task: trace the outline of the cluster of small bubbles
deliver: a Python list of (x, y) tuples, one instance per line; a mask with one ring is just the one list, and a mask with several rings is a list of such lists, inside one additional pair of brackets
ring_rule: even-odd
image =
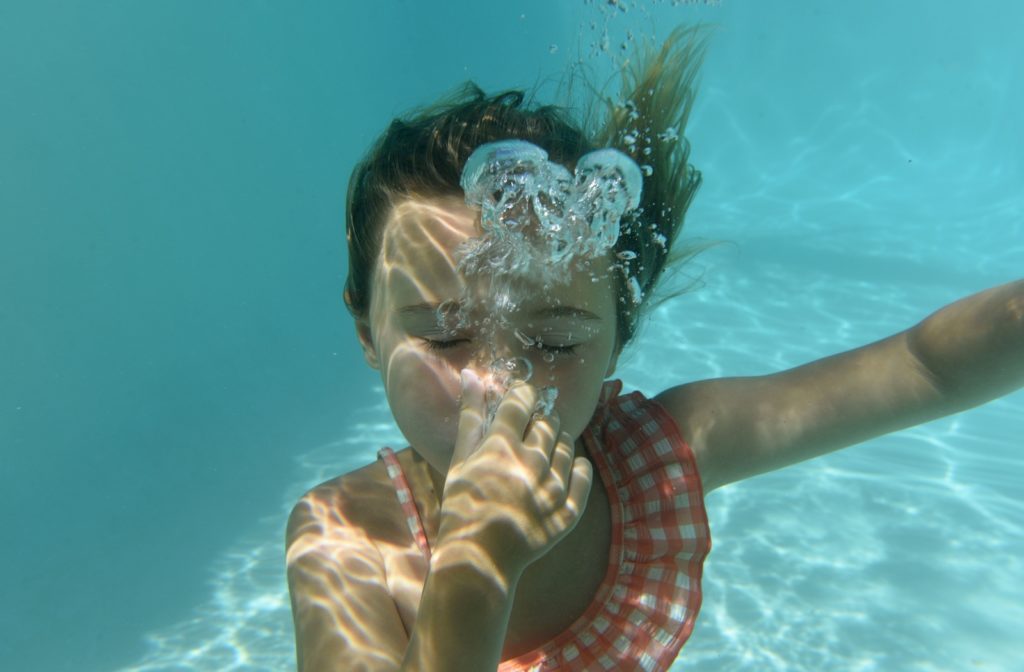
[(665, 142), (673, 142), (678, 140), (679, 134), (677, 127), (670, 127), (667, 129), (657, 134), (657, 137), (661, 140)]
[[(591, 258), (610, 248), (618, 238), (620, 217), (639, 205), (642, 180), (640, 168), (627, 156), (613, 149), (602, 149), (586, 154), (578, 160), (574, 176), (561, 165), (548, 161), (545, 150), (525, 141), (508, 140), (482, 145), (471, 155), (464, 169), (461, 182), (467, 204), (481, 207), (481, 224), (485, 234), (463, 250), (459, 269), (470, 274), (489, 267), (491, 275), (549, 273), (544, 279), (556, 279), (557, 265), (571, 258)], [(531, 226), (535, 217), (538, 227)]]
[[(457, 252), (457, 269), (468, 278), (479, 277), (487, 282), (486, 296), (473, 295), (468, 288), (460, 301), (445, 301), (436, 311), (442, 330), (451, 328), (454, 314), (459, 316), (458, 328), (466, 327), (467, 315), (480, 306), (486, 316), (473, 326), (481, 342), (491, 344), (489, 373), (485, 389), (488, 425), (494, 416), (505, 390), (515, 381), (530, 381), (534, 365), (524, 357), (499, 357), (496, 331), (510, 327), (508, 316), (517, 309), (526, 292), (543, 286), (542, 295), (550, 295), (553, 285), (566, 283), (565, 263), (572, 263), (598, 283), (597, 273), (590, 273), (591, 260), (604, 254), (617, 243), (622, 215), (638, 208), (643, 182), (641, 169), (626, 154), (610, 148), (587, 153), (577, 161), (575, 174), (549, 160), (546, 151), (522, 140), (509, 140), (482, 145), (471, 155), (464, 168), (461, 181), (467, 205), (480, 208), (482, 235), (464, 242)], [(542, 341), (514, 328), (513, 335), (526, 348), (542, 348)], [(558, 389), (548, 386), (545, 393), (546, 414), (552, 409)], [(545, 349), (540, 357), (547, 363), (555, 361), (556, 353)]]
[(551, 416), (553, 412), (556, 399), (558, 395), (558, 389), (553, 386), (544, 386), (539, 391), (539, 398), (534, 412), (547, 416)]
[(665, 236), (657, 232), (653, 237), (654, 242), (658, 245), (664, 249), (667, 249), (667, 240)]
[(490, 374), (485, 380), (486, 427), (492, 423), (498, 407), (507, 389), (516, 382), (526, 382), (531, 379), (533, 372), (533, 367), (528, 359), (520, 357), (494, 358), (490, 365)]
[(492, 305), (497, 315), (504, 317), (507, 314), (514, 311), (518, 306), (518, 302), (513, 295), (511, 287), (503, 284), (492, 294)]
[[(625, 59), (629, 58), (628, 43), (636, 41), (631, 31), (626, 30), (626, 39), (620, 43), (621, 49), (610, 50), (610, 35), (616, 22), (638, 23), (623, 16), (632, 8), (641, 13), (643, 17), (653, 22), (660, 20), (653, 15), (653, 10), (660, 5), (669, 5), (673, 7), (698, 5), (717, 6), (721, 4), (721, 0), (647, 0), (640, 2), (621, 0), (583, 0), (584, 5), (594, 8), (599, 14), (599, 20), (591, 19), (588, 22), (590, 30), (594, 34), (589, 43), (592, 57), (605, 53), (611, 58), (613, 66), (620, 67)], [(581, 32), (585, 24), (580, 23)]]
[(435, 310), (435, 316), (438, 329), (445, 335), (450, 335), (455, 333), (459, 329), (465, 326), (465, 315), (460, 302), (452, 299), (442, 301)]

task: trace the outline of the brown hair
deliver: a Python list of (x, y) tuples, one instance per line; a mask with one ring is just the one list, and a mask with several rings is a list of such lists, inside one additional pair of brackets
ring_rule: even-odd
[[(634, 336), (642, 311), (651, 305), (653, 290), (667, 264), (687, 259), (700, 250), (693, 248), (671, 251), (683, 226), (684, 216), (701, 181), (700, 173), (688, 164), (689, 148), (684, 132), (695, 94), (696, 77), (705, 52), (708, 32), (700, 27), (678, 27), (656, 53), (641, 53), (623, 65), (621, 91), (617, 100), (595, 93), (602, 112), (576, 125), (565, 110), (554, 106), (529, 107), (523, 91), (513, 90), (489, 96), (470, 82), (451, 97), (404, 119), (395, 119), (353, 171), (349, 185), (346, 212), (349, 270), (345, 290), (345, 303), (356, 318), (365, 318), (369, 309), (370, 282), (380, 249), (383, 227), (392, 205), (402, 197), (460, 195), (461, 170), (472, 152), (481, 144), (512, 138), (529, 141), (547, 151), (550, 160), (571, 169), (582, 155), (598, 147), (613, 147), (631, 156), (644, 170), (643, 191), (640, 207), (622, 219), (615, 253), (632, 252), (636, 258), (620, 262), (624, 271), (618, 278), (618, 344), (619, 350)], [(635, 277), (642, 295), (639, 304), (633, 302), (626, 282)]]

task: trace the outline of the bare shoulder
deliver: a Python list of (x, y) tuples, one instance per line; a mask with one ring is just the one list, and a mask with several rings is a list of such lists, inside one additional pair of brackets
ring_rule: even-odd
[(402, 611), (408, 609), (392, 591), (387, 576), (395, 555), (389, 543), (402, 544), (402, 519), (399, 506), (382, 464), (374, 463), (319, 484), (306, 493), (293, 508), (288, 524), (286, 561), (288, 582), (295, 628), (298, 669), (330, 672), (349, 669), (394, 670), (400, 662), (408, 642), (407, 628)]
[(675, 386), (653, 397), (669, 414), (676, 423), (683, 438), (693, 452), (701, 478), (703, 488), (706, 493), (721, 485), (716, 479), (713, 470), (713, 463), (708, 442), (708, 435), (722, 409), (716, 398), (720, 392), (714, 379)]
[(392, 540), (400, 536), (402, 529), (401, 511), (382, 462), (376, 461), (362, 467), (319, 484), (307, 492), (294, 506), (288, 521), (287, 544), (290, 548), (294, 541), (303, 535), (334, 536), (344, 530), (347, 537), (360, 533), (373, 542)]

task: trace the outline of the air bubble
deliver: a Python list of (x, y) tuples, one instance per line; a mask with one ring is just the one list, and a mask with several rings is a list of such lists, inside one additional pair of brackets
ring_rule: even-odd
[(519, 329), (515, 329), (513, 333), (518, 340), (526, 347), (529, 348), (536, 346), (536, 340), (527, 335)]
[(674, 127), (671, 127), (658, 134), (658, 138), (663, 141), (667, 142), (671, 142), (677, 140), (679, 136), (678, 133), (678, 129)]
[(456, 318), (460, 313), (460, 305), (458, 301), (449, 299), (440, 303), (435, 311), (436, 322), (439, 329), (445, 335), (451, 335), (459, 325), (458, 321)]
[(545, 386), (539, 390), (539, 397), (535, 411), (547, 416), (551, 416), (554, 410), (554, 406), (558, 395), (558, 389), (553, 386)]
[(501, 358), (495, 359), (491, 366), (491, 370), (498, 382), (503, 382), (507, 385), (513, 382), (519, 381), (524, 382), (528, 381), (532, 375), (532, 365), (528, 359), (521, 357), (516, 357), (512, 358)]
[(636, 277), (630, 277), (627, 284), (633, 304), (637, 305), (641, 303), (642, 299), (642, 291)]

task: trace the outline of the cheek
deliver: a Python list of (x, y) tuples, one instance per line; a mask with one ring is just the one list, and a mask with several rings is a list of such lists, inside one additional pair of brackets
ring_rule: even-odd
[(399, 347), (392, 352), (382, 370), (388, 401), (397, 424), (410, 445), (433, 466), (441, 471), (446, 470), (457, 431), (459, 378), (446, 363), (428, 358), (408, 347)]
[(538, 376), (535, 381), (538, 386), (555, 385), (559, 391), (555, 406), (562, 424), (562, 429), (575, 437), (579, 436), (590, 421), (599, 398), (606, 366), (595, 361), (593, 367), (587, 359), (581, 364), (579, 360), (554, 365), (548, 370), (552, 374)]

